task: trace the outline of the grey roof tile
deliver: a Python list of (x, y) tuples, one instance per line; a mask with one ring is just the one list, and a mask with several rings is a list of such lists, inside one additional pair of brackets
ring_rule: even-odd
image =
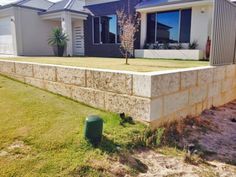
[(67, 5), (71, 3), (73, 1), (71, 0), (63, 0), (58, 2), (57, 2), (52, 5), (47, 11), (49, 12), (50, 11), (55, 11), (62, 10), (66, 9)]

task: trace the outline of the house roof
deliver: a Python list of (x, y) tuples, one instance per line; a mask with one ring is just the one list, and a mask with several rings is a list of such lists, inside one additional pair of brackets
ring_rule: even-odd
[[(17, 1), (7, 4), (10, 5), (23, 5), (28, 2), (32, 0), (17, 0)], [(48, 2), (52, 4), (54, 3), (47, 0), (43, 0)]]
[[(81, 9), (76, 2), (77, 1), (79, 0), (62, 0), (60, 1), (55, 3), (48, 9), (44, 12), (40, 13), (42, 14), (53, 13), (55, 12), (66, 11), (78, 12), (79, 13), (86, 14), (89, 12), (87, 11), (82, 7), (84, 6), (81, 6)], [(73, 7), (74, 5), (78, 7), (74, 8)]]
[(187, 3), (196, 2), (200, 2), (202, 1), (203, 2), (207, 0), (144, 0), (143, 2), (139, 3), (136, 7), (136, 9), (140, 9), (152, 7), (159, 6), (171, 5), (176, 4)]
[[(22, 7), (28, 8), (35, 9), (43, 11), (47, 9), (44, 8), (36, 7), (31, 6), (33, 7), (26, 5), (26, 3), (32, 1), (30, 0), (17, 0), (17, 1), (9, 3), (5, 5), (0, 6), (0, 9), (3, 9), (8, 8), (13, 6)], [(43, 0), (45, 1), (52, 5), (53, 4), (55, 4), (47, 0)]]
[(51, 2), (47, 0), (44, 1), (50, 2), (49, 3), (48, 7), (45, 8), (33, 7), (27, 5), (27, 2), (29, 2), (32, 0), (19, 0), (14, 2), (3, 6), (0, 6), (0, 9), (3, 9), (8, 8), (14, 6), (20, 7), (29, 8), (41, 11), (39, 13), (40, 15), (64, 11), (68, 11), (81, 14), (86, 14), (86, 16), (89, 12), (89, 11), (85, 9), (87, 8), (83, 8), (83, 4), (81, 4), (79, 3), (83, 1), (73, 0), (62, 0), (58, 2), (54, 3)]
[(64, 0), (60, 1), (56, 3), (55, 3), (47, 10), (48, 12), (51, 11), (55, 11), (69, 9), (69, 8), (73, 2), (75, 0)]

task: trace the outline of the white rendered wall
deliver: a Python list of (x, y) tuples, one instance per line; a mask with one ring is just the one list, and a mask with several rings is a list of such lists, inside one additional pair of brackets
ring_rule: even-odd
[[(212, 37), (211, 36), (212, 22), (212, 6), (208, 5), (210, 6), (196, 6), (192, 7), (192, 15), (191, 26), (191, 30), (190, 41), (192, 42), (195, 40), (197, 40), (199, 45), (199, 49), (205, 52), (205, 49), (208, 36)], [(144, 45), (145, 44), (147, 27), (147, 15), (146, 17), (147, 12), (141, 12), (141, 40), (140, 45), (142, 49)], [(170, 10), (172, 9), (168, 9), (166, 10)], [(177, 9), (173, 9), (171, 10), (175, 10)], [(187, 7), (190, 8), (191, 8), (191, 7)]]
[(46, 55), (53, 55), (53, 51), (51, 46), (49, 46), (47, 42), (53, 28), (60, 26), (60, 23), (51, 21), (44, 20), (39, 16), (37, 11), (29, 9), (23, 8), (19, 8), (18, 15), (18, 22), (19, 22), (16, 29), (17, 29), (17, 37), (18, 43), (20, 43), (22, 49), (19, 51), (18, 55), (30, 55), (34, 56), (41, 55), (39, 56)]
[(14, 54), (13, 39), (13, 34), (11, 24), (12, 23), (11, 20), (12, 17), (10, 16), (8, 17), (6, 17), (0, 18), (0, 54), (12, 55)]
[(199, 45), (199, 49), (203, 50), (205, 52), (206, 45), (208, 36), (211, 37), (212, 19), (212, 6), (202, 6), (198, 7), (193, 7), (192, 9), (192, 13), (191, 32), (191, 42), (194, 42), (192, 41), (197, 40)]
[(18, 49), (20, 49), (20, 47), (18, 45), (18, 41), (16, 37), (17, 35), (16, 27), (18, 23), (17, 17), (18, 19), (17, 11), (17, 7), (9, 7), (11, 8), (2, 9), (0, 12), (0, 18), (10, 17), (11, 19), (11, 31), (13, 43), (13, 55), (18, 55)]
[(140, 48), (142, 49), (144, 47), (146, 39), (147, 27), (147, 14), (145, 13), (141, 13), (141, 22), (140, 37)]
[(68, 38), (66, 51), (65, 55), (70, 56), (74, 55), (73, 54), (73, 44), (72, 40), (73, 42), (72, 29), (72, 24), (71, 17), (69, 12), (64, 12), (61, 19), (61, 26), (64, 33), (67, 34)]

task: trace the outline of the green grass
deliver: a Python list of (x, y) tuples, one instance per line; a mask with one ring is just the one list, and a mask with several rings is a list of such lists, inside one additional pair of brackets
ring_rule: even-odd
[(205, 66), (209, 65), (209, 62), (203, 61), (184, 60), (164, 59), (130, 59), (129, 61), (129, 65), (125, 65), (124, 63), (124, 59), (114, 58), (104, 58), (82, 57), (73, 57), (69, 58), (65, 57), (61, 58), (55, 57), (18, 57), (16, 58), (0, 58), (1, 59), (14, 60), (21, 61), (36, 62), (41, 63), (56, 64), (60, 65), (77, 66), (81, 67), (98, 68), (102, 69), (123, 70), (131, 71), (146, 72), (157, 71), (166, 70), (196, 67)]
[[(125, 150), (129, 149), (133, 137), (145, 129), (144, 125), (137, 123), (133, 125), (128, 124), (124, 127), (120, 125), (120, 120), (116, 114), (104, 112), (78, 103), (66, 98), (56, 95), (47, 92), (9, 79), (0, 75), (0, 108), (1, 112), (0, 117), (0, 154), (7, 151), (8, 155), (0, 155), (0, 177), (17, 176), (77, 176), (81, 175), (94, 176), (109, 176), (108, 172), (91, 167), (95, 161), (101, 163), (104, 169), (109, 158), (116, 154), (117, 146)], [(83, 127), (86, 116), (93, 114), (101, 116), (104, 120), (104, 136), (102, 144), (95, 148), (85, 141), (83, 137)], [(13, 144), (19, 144), (20, 141), (24, 146), (11, 148)]]

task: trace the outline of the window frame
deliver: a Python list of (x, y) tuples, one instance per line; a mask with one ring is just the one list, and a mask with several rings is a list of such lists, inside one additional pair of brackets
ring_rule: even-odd
[[(92, 18), (92, 31), (93, 45), (118, 45), (121, 43), (119, 42), (118, 41), (118, 32), (119, 34), (118, 29), (118, 18), (116, 14), (106, 14), (108, 15), (94, 16)], [(116, 18), (116, 30), (115, 39), (115, 43), (103, 43), (102, 40), (102, 25), (101, 20), (102, 16), (115, 16)], [(94, 28), (94, 19), (97, 18), (99, 19), (99, 41), (100, 41), (99, 43), (95, 43)]]
[[(93, 44), (96, 45), (101, 44), (101, 30), (100, 32), (101, 29), (101, 25), (100, 27), (101, 23), (101, 18), (99, 17), (96, 16), (92, 17), (92, 36)], [(95, 36), (94, 23), (95, 25), (94, 20), (96, 18), (100, 19), (99, 20), (99, 42), (97, 43), (95, 43)]]
[(186, 8), (184, 9), (180, 9), (181, 13), (180, 12), (180, 17), (179, 32), (179, 42), (180, 44), (181, 37), (181, 29), (182, 25), (181, 27), (182, 17), (182, 11), (189, 10), (191, 11), (190, 16), (191, 14), (190, 19), (190, 25), (189, 38), (189, 42), (181, 42), (183, 44), (189, 44), (191, 41), (191, 34), (192, 20), (192, 8)]
[[(171, 10), (158, 12), (150, 13), (151, 14), (155, 14), (155, 35), (154, 33), (155, 37), (155, 43), (159, 43), (159, 42), (157, 39), (157, 15), (163, 13), (171, 12), (175, 11), (179, 12), (178, 27), (178, 42), (176, 43), (169, 43), (172, 44), (176, 44), (180, 43), (183, 44), (188, 44), (191, 40), (191, 25), (192, 19), (191, 17), (190, 27), (190, 35), (189, 35), (190, 37), (189, 42), (180, 42), (181, 38), (180, 40), (181, 34), (181, 28), (182, 12), (184, 10), (191, 10), (191, 15), (192, 17), (192, 8), (185, 8), (183, 9)], [(162, 43), (160, 43), (160, 44), (164, 44)]]
[[(171, 12), (178, 12), (179, 13), (178, 24), (179, 24), (178, 27), (178, 42), (176, 43), (169, 43), (172, 44), (178, 44), (180, 40), (180, 28), (181, 24), (180, 26), (181, 20), (181, 10), (168, 10), (170, 11), (166, 11), (156, 12), (155, 15), (155, 21), (156, 19), (155, 24), (155, 43), (159, 43), (157, 39), (157, 21), (158, 23), (157, 19), (158, 19), (157, 15), (159, 14)], [(163, 44), (165, 43), (161, 43), (159, 44)]]

